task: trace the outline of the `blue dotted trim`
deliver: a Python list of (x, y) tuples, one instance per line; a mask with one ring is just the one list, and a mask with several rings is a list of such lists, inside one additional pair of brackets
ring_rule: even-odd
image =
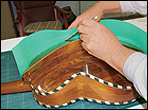
[(95, 103), (103, 104), (108, 105), (124, 105), (132, 103), (136, 101), (136, 99), (128, 100), (130, 101), (120, 102), (115, 102), (107, 101), (103, 101), (96, 99), (81, 97), (79, 97), (74, 100), (72, 100), (66, 103), (58, 105), (48, 105), (41, 102), (37, 101), (36, 97), (34, 97), (38, 104), (40, 104), (40, 105), (45, 107), (48, 108), (58, 108), (67, 106), (81, 100), (87, 101)]
[(39, 92), (38, 90), (34, 89), (33, 85), (32, 85), (30, 77), (30, 72), (29, 75), (29, 80), (33, 91), (37, 93), (38, 94), (46, 96), (46, 95), (50, 95), (60, 90), (65, 86), (73, 79), (77, 76), (80, 75), (82, 75), (90, 78), (101, 83), (109, 86), (112, 87), (120, 89), (129, 90), (131, 90), (135, 87), (131, 86), (123, 86), (114, 84), (110, 82), (105, 81), (90, 74), (82, 72), (79, 72), (74, 74), (60, 86), (55, 89), (55, 90), (47, 92)]

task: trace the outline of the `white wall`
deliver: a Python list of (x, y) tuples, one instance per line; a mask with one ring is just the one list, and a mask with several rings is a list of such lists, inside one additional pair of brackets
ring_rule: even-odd
[(79, 1), (56, 1), (56, 5), (60, 7), (61, 8), (66, 6), (70, 6), (72, 11), (73, 11), (73, 12), (77, 17), (79, 14)]
[(80, 12), (82, 13), (88, 9), (96, 3), (99, 1), (80, 1)]

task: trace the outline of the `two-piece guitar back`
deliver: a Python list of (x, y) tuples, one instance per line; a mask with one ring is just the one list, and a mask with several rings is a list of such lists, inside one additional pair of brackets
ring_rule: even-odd
[(130, 82), (124, 77), (119, 73), (103, 61), (89, 54), (82, 48), (80, 40), (78, 40), (70, 43), (64, 46), (49, 54), (40, 60), (36, 63), (31, 65), (26, 71), (23, 75), (24, 80), (28, 80), (29, 79), (35, 99), (39, 104), (50, 108), (54, 108), (64, 106), (66, 106), (77, 101), (78, 100), (85, 100), (98, 103), (112, 105), (121, 105), (128, 104), (136, 100), (136, 98), (138, 94), (135, 90)]

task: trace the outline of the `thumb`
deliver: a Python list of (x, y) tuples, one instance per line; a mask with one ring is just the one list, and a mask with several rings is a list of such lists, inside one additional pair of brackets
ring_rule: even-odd
[(74, 22), (67, 28), (70, 29), (77, 27), (78, 25), (77, 26), (75, 22)]
[(78, 27), (78, 26), (83, 19), (82, 19), (78, 17), (71, 23), (71, 24), (68, 28), (68, 29), (72, 29), (73, 28)]

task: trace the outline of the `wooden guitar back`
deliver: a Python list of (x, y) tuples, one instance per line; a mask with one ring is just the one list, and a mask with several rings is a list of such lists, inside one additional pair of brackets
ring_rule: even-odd
[[(135, 90), (130, 82), (124, 77), (119, 73), (103, 61), (89, 54), (82, 48), (80, 40), (69, 43), (46, 56), (40, 60), (36, 63), (29, 67), (23, 75), (23, 80), (25, 81), (29, 80), (30, 81), (33, 92), (35, 98), (39, 103), (40, 104), (47, 107), (56, 107), (65, 106), (78, 100), (84, 100), (93, 101), (99, 103), (107, 104), (112, 105), (118, 105), (127, 104), (133, 101), (135, 101), (135, 99), (138, 95), (138, 94)], [(88, 74), (86, 71), (86, 63), (88, 67)]]

